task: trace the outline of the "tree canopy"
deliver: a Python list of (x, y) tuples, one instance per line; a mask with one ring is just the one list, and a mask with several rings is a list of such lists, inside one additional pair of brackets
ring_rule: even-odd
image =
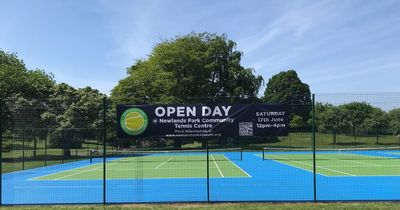
[(62, 83), (55, 86), (54, 91), (50, 96), (47, 109), (42, 115), (42, 118), (50, 130), (51, 142), (54, 146), (63, 148), (66, 156), (70, 154), (69, 149), (74, 148), (79, 148), (85, 139), (94, 139), (98, 138), (100, 133), (99, 131), (103, 122), (101, 116), (103, 109), (103, 98), (106, 96), (98, 91), (89, 87), (76, 89), (64, 83)]
[(197, 103), (230, 101), (233, 102), (244, 101), (255, 98), (263, 81), (262, 77), (254, 75), (254, 70), (250, 68), (246, 68), (241, 65), (242, 53), (236, 49), (236, 43), (230, 40), (224, 35), (220, 35), (205, 33), (191, 33), (191, 34), (173, 39), (164, 41), (155, 46), (150, 55), (145, 59), (139, 60), (130, 67), (127, 72), (128, 76), (124, 79), (120, 80), (117, 86), (113, 89), (111, 97), (114, 102), (121, 103), (186, 103), (186, 102)]
[(44, 98), (48, 97), (51, 93), (52, 88), (55, 84), (54, 77), (51, 73), (48, 74), (42, 70), (38, 69), (34, 70), (27, 70), (23, 61), (18, 58), (16, 54), (11, 53), (11, 54), (0, 50), (0, 98), (4, 98), (13, 97), (17, 94), (24, 97), (29, 98)]
[(309, 85), (301, 81), (297, 74), (295, 70), (287, 70), (279, 73), (271, 77), (268, 82), (264, 94), (263, 101), (269, 103), (284, 103), (289, 105), (289, 110), (291, 114), (291, 119), (296, 119), (296, 121), (303, 121), (304, 124), (310, 117), (310, 113), (312, 108), (311, 103), (311, 95)]
[(391, 110), (388, 114), (389, 116), (389, 122), (390, 132), (395, 135), (400, 135), (400, 108), (399, 108)]
[(326, 133), (331, 132), (334, 134), (339, 133), (354, 135), (355, 139), (357, 135), (387, 135), (389, 134), (398, 135), (400, 130), (400, 109), (394, 109), (388, 112), (386, 112), (365, 102), (353, 102), (335, 106), (328, 104), (324, 104), (318, 103), (316, 106), (317, 125), (320, 132)]

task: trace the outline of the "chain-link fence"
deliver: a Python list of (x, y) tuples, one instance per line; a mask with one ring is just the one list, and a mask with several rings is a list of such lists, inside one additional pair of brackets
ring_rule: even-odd
[(114, 203), (171, 202), (289, 201), (400, 200), (400, 99), (400, 93), (369, 93), (365, 94), (316, 94), (315, 100), (298, 104), (289, 104), (290, 116), (290, 131), (288, 136), (242, 137), (196, 137), (174, 138), (121, 139), (115, 138), (115, 111), (112, 104), (106, 99), (81, 100), (76, 98), (38, 99), (12, 98), (0, 100), (1, 110), (1, 205), (28, 204)]

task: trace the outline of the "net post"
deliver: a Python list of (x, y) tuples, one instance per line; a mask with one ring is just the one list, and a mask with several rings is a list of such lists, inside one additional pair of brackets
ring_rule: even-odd
[(106, 98), (105, 96), (103, 99), (103, 205), (107, 204), (106, 203), (106, 134), (107, 136), (106, 129), (106, 115), (107, 111)]
[(315, 113), (315, 94), (312, 94), (312, 138), (313, 156), (313, 201), (316, 202), (317, 202), (316, 194), (317, 195), (316, 189), (317, 191), (316, 184), (317, 184), (316, 181), (316, 144), (315, 125), (316, 122), (315, 119), (316, 118)]
[(265, 148), (263, 146), (262, 151), (262, 159), (265, 160)]
[(89, 162), (92, 163), (93, 162), (92, 160), (93, 156), (92, 158), (93, 155), (91, 150), (89, 153)]
[(243, 158), (243, 148), (240, 148), (240, 159), (242, 162)]
[(2, 163), (3, 160), (2, 155), (3, 151), (2, 144), (3, 144), (2, 139), (3, 132), (2, 125), (3, 118), (2, 117), (3, 102), (1, 98), (0, 99), (0, 206), (2, 206)]

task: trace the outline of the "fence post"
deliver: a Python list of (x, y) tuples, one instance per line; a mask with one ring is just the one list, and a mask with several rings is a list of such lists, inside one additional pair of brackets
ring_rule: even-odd
[(45, 166), (47, 166), (47, 141), (49, 133), (48, 135), (48, 131), (49, 132), (47, 129), (47, 134), (45, 138), (44, 145), (44, 156)]
[(23, 141), (22, 156), (22, 170), (26, 169), (25, 168), (25, 136), (23, 136)]
[(106, 111), (107, 107), (106, 102), (106, 97), (104, 97), (103, 100), (103, 205), (107, 204), (106, 203), (106, 134), (107, 136), (106, 129)]
[(316, 197), (317, 193), (316, 182), (316, 140), (315, 129), (316, 125), (315, 117), (316, 119), (315, 112), (315, 96), (316, 95), (312, 94), (312, 137), (313, 155), (313, 190), (314, 194), (313, 196), (314, 202), (317, 202), (317, 198)]
[(206, 151), (207, 159), (206, 157), (207, 165), (206, 163), (207, 171), (206, 169), (207, 173), (207, 201), (209, 204), (210, 200), (210, 184), (209, 169), (209, 144), (208, 140), (209, 141), (207, 137), (205, 138), (206, 142)]
[(2, 123), (3, 119), (2, 118), (2, 113), (3, 115), (2, 111), (3, 105), (1, 97), (0, 99), (0, 206), (2, 206), (2, 160), (3, 162), (2, 158), (2, 154), (3, 150), (2, 145), (2, 134), (3, 136), (2, 127)]

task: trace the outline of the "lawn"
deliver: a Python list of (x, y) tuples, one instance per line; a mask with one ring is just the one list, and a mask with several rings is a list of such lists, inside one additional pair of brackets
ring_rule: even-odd
[[(98, 149), (102, 149), (102, 145), (97, 145), (97, 140), (87, 140), (83, 143), (81, 148), (71, 149), (71, 157), (63, 157), (63, 150), (59, 148), (45, 148), (45, 141), (37, 141), (36, 156), (34, 154), (34, 149), (33, 142), (26, 141), (24, 146), (23, 141), (19, 140), (13, 140), (9, 138), (5, 138), (2, 143), (3, 149), (2, 155), (3, 159), (2, 166), (3, 168), (2, 173), (27, 169), (35, 168), (39, 167), (65, 163), (84, 159), (88, 159), (90, 155), (90, 150), (100, 148)], [(110, 146), (107, 146), (107, 149), (114, 149)]]
[(54, 210), (52, 209), (61, 210), (73, 210), (77, 209), (82, 210), (122, 210), (135, 209), (140, 210), (155, 209), (159, 210), (176, 209), (220, 209), (233, 210), (252, 209), (256, 210), (260, 209), (267, 210), (312, 210), (316, 209), (333, 210), (391, 210), (400, 209), (400, 203), (381, 202), (383, 203), (376, 202), (374, 203), (299, 203), (237, 203), (199, 204), (194, 203), (188, 204), (143, 204), (121, 205), (110, 205), (104, 206), (100, 205), (84, 206), (86, 205), (64, 206), (24, 206), (2, 207), (2, 209), (9, 210)]

